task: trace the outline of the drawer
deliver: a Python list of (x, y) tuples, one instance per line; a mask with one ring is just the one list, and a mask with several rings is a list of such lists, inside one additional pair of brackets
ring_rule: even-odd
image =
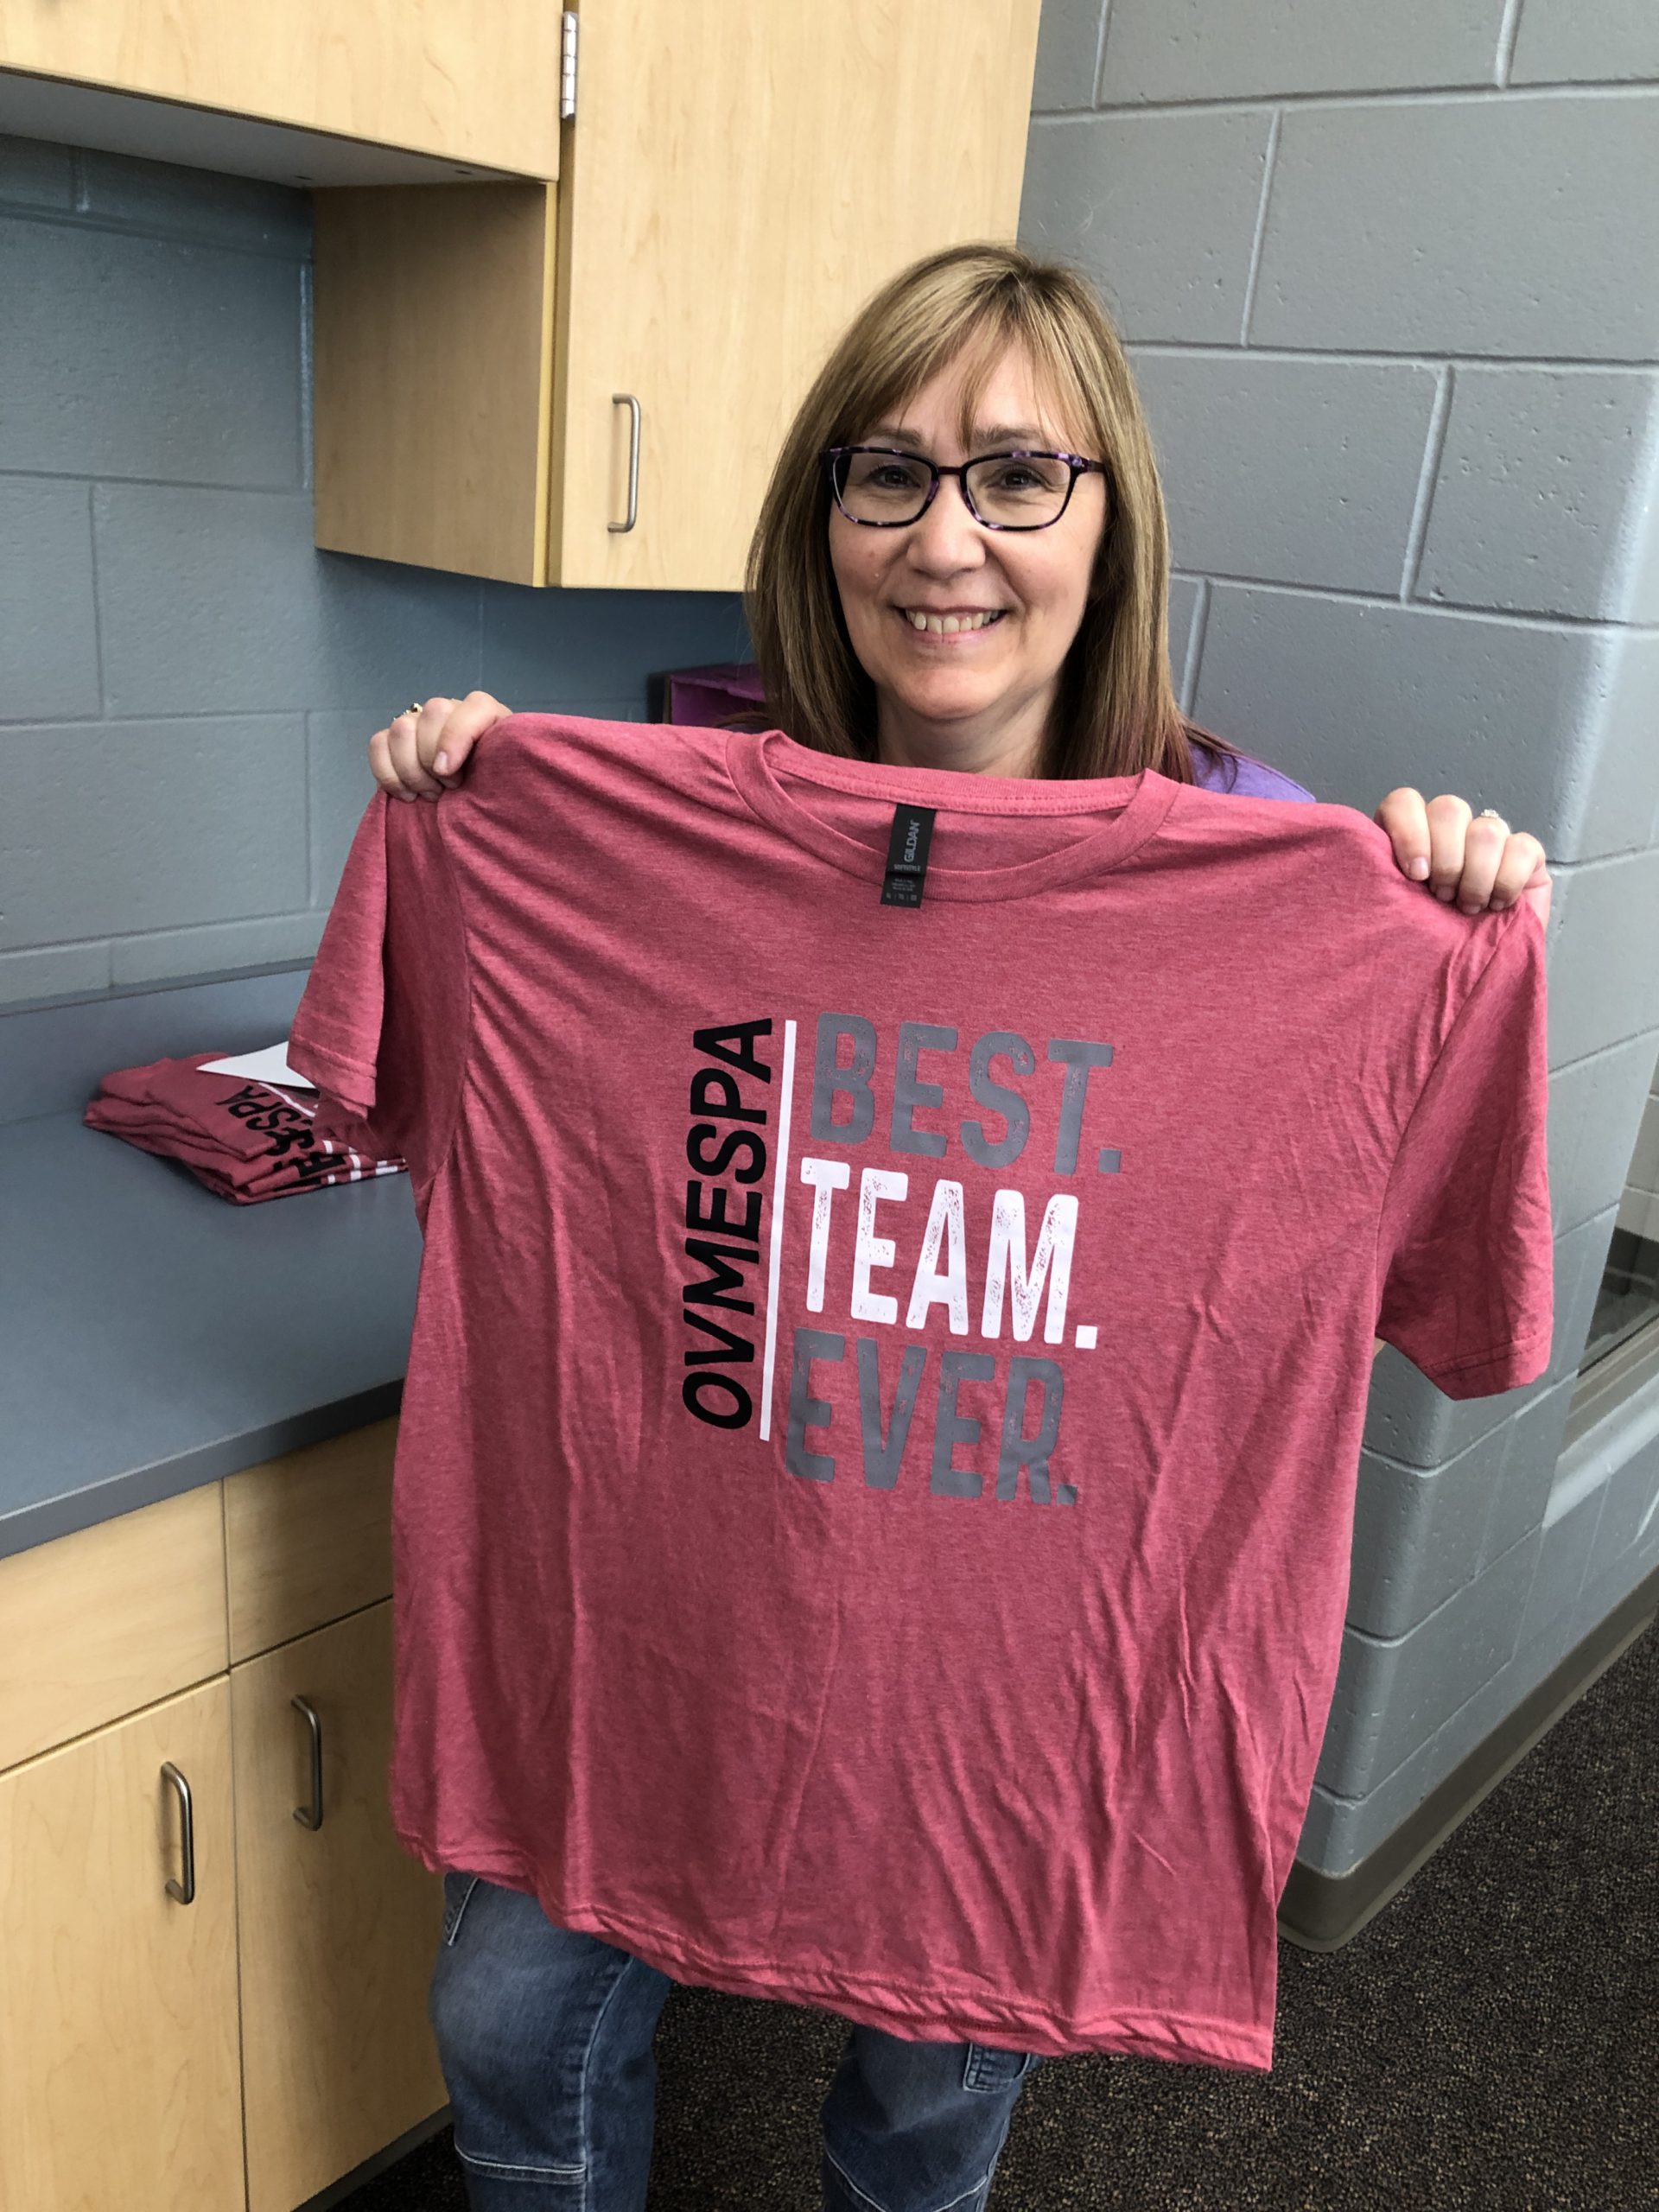
[(0, 1560), (0, 1646), (7, 1655), (0, 1674), (0, 1768), (9, 1767), (225, 1670), (228, 1663), (221, 1485), (213, 1480), (183, 1493)]
[(391, 1589), (391, 1514), (397, 1415), (227, 1476), (224, 1481), (226, 1561), (231, 1662), (251, 1656), (389, 1596)]

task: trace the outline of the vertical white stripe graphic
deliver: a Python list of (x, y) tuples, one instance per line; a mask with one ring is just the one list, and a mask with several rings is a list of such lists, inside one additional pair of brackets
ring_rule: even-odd
[(780, 1269), (784, 1196), (786, 1190), (796, 1026), (794, 1020), (785, 1020), (781, 1090), (771, 1207), (771, 1224), (767, 1307), (759, 1434), (762, 1441), (769, 1440), (776, 1340), (778, 1290)]

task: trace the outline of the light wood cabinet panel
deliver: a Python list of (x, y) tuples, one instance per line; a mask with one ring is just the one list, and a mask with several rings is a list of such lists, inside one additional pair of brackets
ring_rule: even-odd
[(391, 1589), (391, 1509), (397, 1417), (394, 1415), (227, 1477), (224, 1482), (226, 1570), (228, 1582), (230, 1661), (236, 1663), (388, 1597)]
[[(243, 2072), (250, 2212), (288, 2212), (443, 2106), (448, 2097), (426, 2014), (426, 1996), (442, 1916), (442, 1881), (403, 1851), (391, 1833), (386, 1793), (391, 1711), (391, 1608), (389, 1601), (232, 1670), (241, 1954)], [(311, 1704), (321, 1725), (323, 1822), (314, 1831), (294, 1816), (311, 1804), (310, 1729), (290, 1700), (298, 1694)]]
[[(1015, 237), (1039, 13), (1034, 0), (855, 0), (827, 9), (794, 0), (587, 0), (581, 11), (578, 113), (568, 136), (561, 193), (550, 580), (564, 585), (736, 590), (764, 487), (785, 429), (832, 343), (869, 292), (921, 253), (972, 238)], [(627, 533), (607, 529), (626, 517), (629, 414), (612, 399), (632, 391), (643, 408), (637, 524)]]
[(561, 10), (541, 0), (287, 0), (272, 6), (232, 6), (217, 0), (8, 0), (0, 12), (0, 67), (303, 127), (363, 141), (468, 160), (537, 178), (557, 176)]
[(9, 1767), (224, 1670), (228, 1662), (220, 1484), (216, 1481), (0, 1560), (0, 1769)]
[[(474, 184), (315, 191), (315, 477), (320, 545), (529, 584), (734, 590), (783, 429), (855, 308), (887, 277), (925, 252), (975, 238), (1015, 238), (1034, 63), (1039, 0), (848, 0), (814, 9), (787, 0), (586, 0), (579, 16), (576, 115), (565, 131), (557, 188)], [(626, 531), (631, 418), (620, 392), (641, 405), (637, 521)]]
[[(228, 1678), (223, 1677), (0, 1777), (0, 1920), (6, 1961), (0, 1982), (0, 2203), (18, 2212), (112, 2212), (112, 2208), (168, 2208), (168, 2212), (239, 2212), (245, 2202), (239, 2101)], [(166, 1882), (182, 1874), (179, 1802), (160, 1771), (171, 1760), (188, 1780), (193, 1806), (195, 1897), (188, 1906), (167, 1894)]]
[(315, 531), (319, 547), (537, 585), (548, 581), (546, 521), (550, 457), (556, 188), (545, 184), (338, 188), (314, 192)]

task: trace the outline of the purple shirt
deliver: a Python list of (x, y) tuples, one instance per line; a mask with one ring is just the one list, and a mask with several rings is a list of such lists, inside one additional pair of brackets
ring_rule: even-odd
[(1316, 795), (1268, 764), (1247, 754), (1236, 761), (1212, 750), (1196, 739), (1190, 741), (1195, 774), (1199, 787), (1235, 795), (1317, 803)]
[[(721, 725), (735, 713), (764, 706), (765, 694), (757, 664), (727, 663), (669, 672), (666, 720), (678, 725)], [(1313, 802), (1316, 795), (1268, 765), (1249, 755), (1235, 762), (1195, 739), (1191, 741), (1195, 773), (1199, 787), (1244, 796)]]

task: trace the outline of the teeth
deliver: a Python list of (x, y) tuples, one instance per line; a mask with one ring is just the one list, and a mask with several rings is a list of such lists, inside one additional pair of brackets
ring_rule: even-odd
[(914, 610), (901, 610), (914, 628), (919, 631), (930, 631), (935, 634), (954, 634), (962, 630), (982, 628), (1000, 618), (1001, 609), (963, 618), (953, 615), (938, 616)]

